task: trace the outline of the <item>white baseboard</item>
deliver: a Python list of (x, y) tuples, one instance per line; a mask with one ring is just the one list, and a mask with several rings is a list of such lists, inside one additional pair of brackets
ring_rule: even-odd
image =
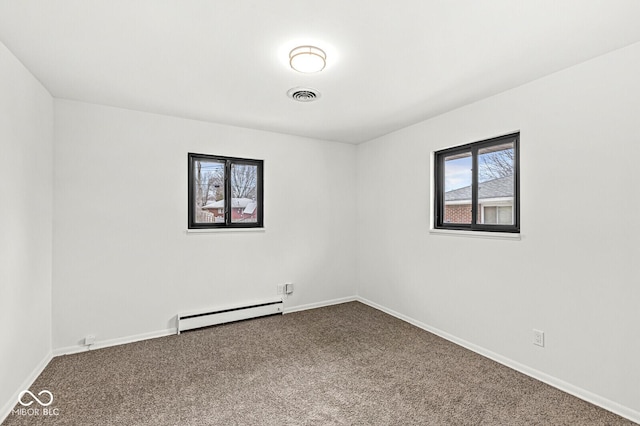
[(9, 400), (0, 410), (0, 424), (4, 422), (4, 421), (9, 415), (18, 401), (19, 396), (21, 392), (30, 388), (31, 386), (40, 375), (53, 358), (52, 352), (49, 352), (38, 364), (31, 373), (24, 381), (17, 391), (16, 390)]
[[(141, 341), (176, 334), (178, 328), (169, 328), (169, 329), (112, 339), (101, 341), (96, 341), (96, 343), (90, 346), (78, 345), (53, 349), (53, 356), (66, 355), (73, 354), (103, 348)], [(285, 308), (283, 313), (289, 313), (322, 307), (349, 302), (357, 300), (354, 295), (349, 297), (335, 299), (309, 304), (294, 306)]]
[(421, 322), (392, 310), (362, 297), (357, 296), (355, 300), (379, 310), (418, 327), (499, 363), (574, 396), (619, 415), (632, 421), (640, 424), (640, 412), (627, 407), (603, 397), (559, 379), (498, 354)]
[(66, 355), (72, 354), (124, 344), (137, 342), (150, 339), (172, 335), (177, 333), (177, 328), (168, 328), (170, 329), (161, 330), (152, 332), (129, 336), (101, 341), (97, 341), (94, 345), (88, 346), (78, 345), (59, 348), (53, 350), (53, 356)]
[(357, 296), (351, 296), (347, 297), (335, 299), (326, 301), (290, 307), (285, 306), (284, 310), (284, 314), (313, 309), (339, 304), (350, 302), (358, 300)]

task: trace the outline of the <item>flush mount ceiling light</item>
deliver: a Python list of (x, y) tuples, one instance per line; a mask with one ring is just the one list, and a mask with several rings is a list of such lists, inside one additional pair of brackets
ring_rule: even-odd
[(299, 46), (291, 50), (289, 54), (290, 61), (289, 61), (291, 68), (299, 72), (306, 73), (313, 73), (318, 72), (324, 69), (326, 65), (326, 53), (321, 49), (314, 46), (307, 45), (303, 46)]

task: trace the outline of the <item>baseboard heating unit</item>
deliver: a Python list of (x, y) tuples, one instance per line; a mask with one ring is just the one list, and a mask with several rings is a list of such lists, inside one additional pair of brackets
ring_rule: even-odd
[(177, 335), (184, 331), (216, 325), (236, 321), (283, 313), (283, 299), (277, 299), (275, 300), (252, 303), (241, 306), (216, 309), (188, 313), (178, 314), (177, 319)]

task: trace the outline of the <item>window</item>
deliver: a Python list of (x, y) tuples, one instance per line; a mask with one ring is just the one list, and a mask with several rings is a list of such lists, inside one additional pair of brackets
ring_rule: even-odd
[(509, 225), (513, 223), (513, 208), (510, 204), (505, 206), (483, 206), (483, 219), (482, 223), (487, 224), (500, 224)]
[(443, 229), (482, 231), (519, 232), (519, 132), (496, 138), (439, 151), (434, 153), (435, 175), (435, 229)]
[(210, 155), (188, 153), (188, 229), (225, 228), (258, 228), (263, 227), (263, 161)]

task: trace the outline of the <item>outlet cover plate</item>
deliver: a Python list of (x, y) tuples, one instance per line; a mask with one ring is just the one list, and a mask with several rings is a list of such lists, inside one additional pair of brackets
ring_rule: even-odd
[(540, 330), (534, 329), (533, 330), (533, 344), (542, 347), (544, 347), (544, 332)]

